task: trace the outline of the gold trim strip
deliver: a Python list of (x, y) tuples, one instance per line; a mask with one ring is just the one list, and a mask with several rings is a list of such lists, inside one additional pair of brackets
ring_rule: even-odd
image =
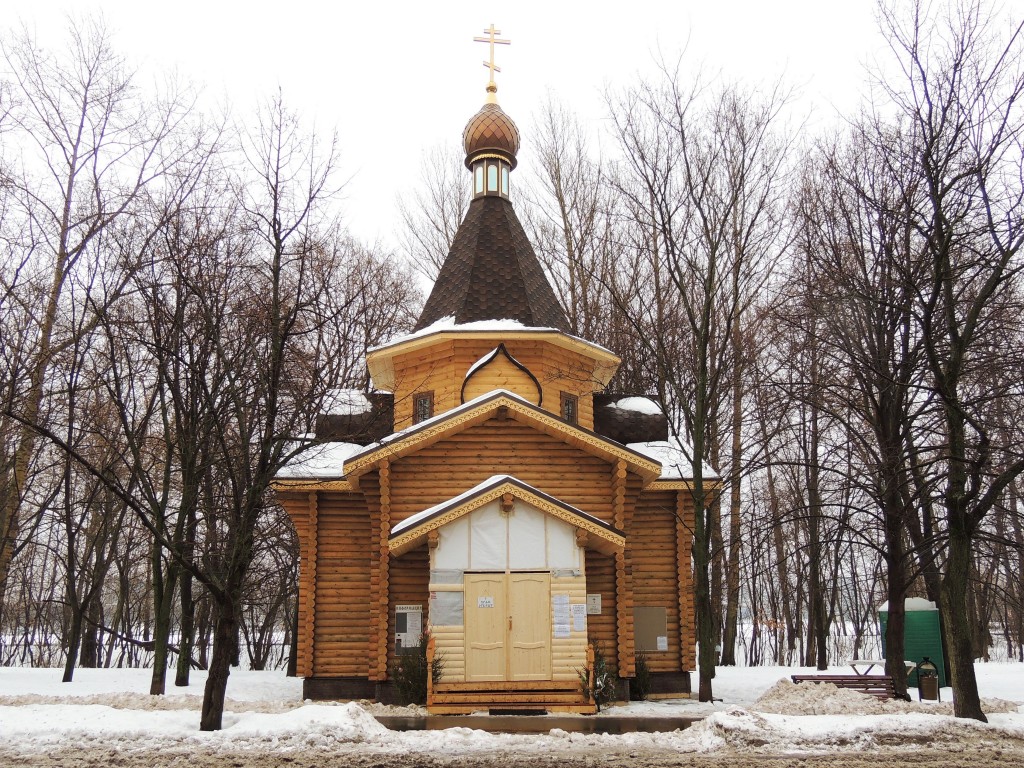
[(397, 457), (435, 438), (439, 439), (462, 425), (475, 420), (501, 407), (505, 407), (535, 424), (539, 424), (563, 436), (592, 447), (606, 456), (624, 461), (642, 474), (653, 475), (654, 480), (661, 472), (661, 465), (654, 460), (639, 456), (613, 445), (598, 435), (589, 433), (516, 399), (501, 395), (453, 417), (443, 419), (431, 426), (386, 444), (354, 460), (346, 466), (346, 475), (351, 478), (356, 476), (372, 467), (374, 463), (384, 457)]
[(618, 549), (625, 548), (625, 537), (607, 529), (580, 515), (575, 514), (534, 494), (511, 482), (505, 481), (499, 485), (468, 500), (451, 510), (423, 522), (389, 540), (388, 545), (393, 554), (400, 555), (417, 545), (418, 541), (429, 533), (501, 497), (506, 493), (510, 493), (517, 498), (555, 517), (595, 535)]

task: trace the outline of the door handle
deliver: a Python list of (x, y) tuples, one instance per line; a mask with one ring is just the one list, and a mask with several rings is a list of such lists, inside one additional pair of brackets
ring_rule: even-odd
[(512, 629), (512, 618), (510, 615), (508, 618), (508, 630), (511, 631)]

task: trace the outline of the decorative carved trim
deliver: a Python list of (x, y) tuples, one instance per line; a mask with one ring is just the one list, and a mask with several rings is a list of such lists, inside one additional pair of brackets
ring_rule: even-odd
[(291, 491), (350, 491), (355, 490), (352, 485), (348, 480), (329, 479), (321, 480), (309, 479), (311, 480), (274, 480), (271, 484), (272, 489), (276, 491), (286, 492)]
[(308, 528), (307, 561), (306, 566), (310, 574), (309, 582), (311, 586), (306, 595), (306, 608), (302, 642), (304, 647), (305, 672), (304, 676), (311, 676), (315, 674), (315, 645), (314, 641), (315, 629), (318, 541), (318, 496), (317, 492), (310, 492), (308, 498), (308, 511), (309, 519)]
[(462, 501), (454, 508), (430, 517), (409, 529), (392, 536), (388, 542), (391, 553), (397, 556), (403, 554), (418, 545), (427, 534), (493, 501), (500, 499), (509, 494), (549, 514), (597, 537), (619, 552), (625, 545), (625, 537), (622, 533), (591, 520), (580, 510), (540, 496), (510, 481), (505, 482)]
[[(651, 491), (660, 490), (685, 490), (692, 491), (694, 486), (692, 480), (675, 480), (657, 479), (644, 488)], [(724, 486), (724, 482), (719, 479), (715, 480), (704, 480), (704, 486), (706, 491), (720, 491)]]
[(514, 366), (526, 374), (536, 387), (537, 395), (537, 405), (541, 406), (543, 402), (543, 391), (540, 382), (531, 371), (508, 352), (503, 342), (486, 356), (486, 360), (478, 365), (472, 373), (465, 377), (460, 392), (460, 404), (465, 402), (465, 391), (470, 382), (474, 378), (484, 369), (491, 365), (500, 353)]
[(608, 458), (623, 461), (649, 482), (660, 475), (661, 464), (577, 425), (568, 424), (556, 416), (523, 401), (503, 394), (495, 394), (474, 407), (429, 423), (423, 427), (414, 427), (400, 437), (351, 458), (346, 464), (346, 477), (353, 479), (373, 466), (382, 459), (403, 455), (422, 445), (441, 439), (464, 425), (482, 421), (502, 407), (507, 408), (510, 416), (521, 416), (526, 423), (539, 426), (563, 438), (567, 438)]
[(680, 640), (680, 670), (686, 672), (696, 668), (695, 649), (694, 615), (690, 601), (692, 596), (692, 582), (690, 560), (690, 553), (692, 545), (692, 530), (687, 527), (688, 522), (686, 494), (680, 491), (676, 493), (675, 523), (679, 614)]
[(380, 589), (378, 600), (378, 610), (381, 621), (378, 627), (378, 637), (376, 667), (378, 681), (387, 680), (388, 674), (387, 666), (390, 612), (389, 567), (390, 552), (389, 543), (391, 502), (390, 495), (390, 462), (385, 458), (378, 463), (378, 471), (380, 487), (379, 559)]

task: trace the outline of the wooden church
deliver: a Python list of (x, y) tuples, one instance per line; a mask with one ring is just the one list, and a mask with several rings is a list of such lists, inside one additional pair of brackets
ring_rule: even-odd
[(668, 438), (666, 422), (649, 399), (602, 394), (620, 360), (597, 344), (575, 337), (510, 202), (510, 177), (521, 141), (517, 127), (498, 105), (492, 71), (486, 103), (465, 125), (464, 143), (473, 192), (472, 201), (413, 333), (373, 350), (367, 357), (374, 393), (342, 392), (317, 422), (319, 443), (279, 475), (274, 486), (300, 537), (298, 668), (307, 698), (395, 699), (390, 670), (397, 657), (428, 641), (431, 657), (442, 661), (443, 677), (429, 690), (428, 711), (454, 713), (494, 709), (594, 712), (593, 702), (579, 680), (596, 646), (620, 678), (619, 697), (628, 697), (638, 651), (645, 654), (653, 693), (688, 693), (695, 663), (689, 460)]

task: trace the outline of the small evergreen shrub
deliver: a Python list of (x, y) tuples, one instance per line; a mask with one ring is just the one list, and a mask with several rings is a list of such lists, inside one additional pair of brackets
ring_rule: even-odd
[[(424, 636), (412, 652), (398, 656), (391, 666), (391, 675), (398, 693), (399, 700), (404, 704), (427, 704), (427, 678), (428, 668), (426, 651), (428, 638)], [(443, 661), (440, 654), (436, 654), (432, 666), (432, 685), (439, 683), (443, 673)]]
[(630, 699), (636, 701), (641, 701), (646, 700), (650, 692), (651, 679), (650, 672), (646, 655), (642, 650), (635, 653), (635, 675), (630, 685)]
[(603, 705), (614, 701), (616, 697), (616, 677), (609, 667), (605, 658), (599, 646), (595, 644), (594, 649), (593, 672), (593, 687), (591, 687), (591, 667), (585, 666), (577, 671), (583, 695), (588, 698), (592, 696), (599, 712)]

